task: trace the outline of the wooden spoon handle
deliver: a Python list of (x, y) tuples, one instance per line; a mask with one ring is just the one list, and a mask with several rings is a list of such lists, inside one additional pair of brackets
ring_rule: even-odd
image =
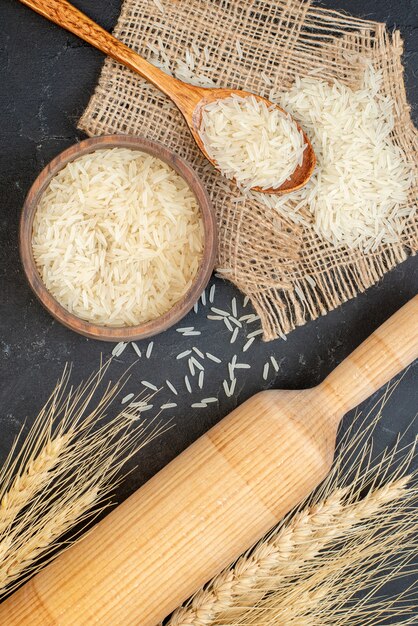
[(24, 4), (51, 21), (71, 32), (109, 56), (136, 72), (166, 94), (171, 97), (172, 91), (177, 89), (180, 81), (167, 75), (161, 70), (150, 63), (98, 25), (66, 0), (19, 0)]
[(330, 374), (320, 386), (323, 392), (323, 396), (329, 395), (333, 405), (338, 404), (342, 413), (334, 414), (336, 422), (340, 420), (341, 416), (362, 402), (415, 360), (418, 356), (418, 296), (415, 296), (382, 325), (369, 337)]

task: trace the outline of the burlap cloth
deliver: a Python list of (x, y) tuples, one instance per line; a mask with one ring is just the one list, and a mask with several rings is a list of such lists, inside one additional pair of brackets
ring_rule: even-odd
[[(181, 115), (172, 103), (154, 87), (114, 61), (107, 59), (95, 92), (78, 126), (90, 135), (117, 133), (139, 134), (161, 142), (174, 149), (197, 169), (208, 189), (216, 209), (220, 233), (217, 266), (222, 274), (248, 295), (261, 318), (265, 339), (272, 339), (331, 310), (370, 286), (417, 249), (418, 233), (416, 220), (410, 220), (399, 245), (382, 245), (372, 254), (334, 246), (319, 239), (311, 226), (296, 225), (257, 201), (234, 202), (239, 193), (205, 161), (196, 147)], [(165, 10), (162, 14), (152, 0), (125, 0), (115, 31), (116, 36), (148, 59), (162, 42), (170, 63), (185, 59), (187, 48), (203, 52), (195, 62), (194, 72), (204, 71), (219, 86), (228, 86), (266, 94), (271, 87), (285, 89), (292, 83), (295, 74), (304, 75), (316, 68), (321, 79), (335, 78), (355, 88), (361, 80), (365, 59), (371, 60), (375, 68), (383, 71), (383, 91), (394, 99), (396, 106), (396, 119), (393, 139), (417, 167), (418, 134), (411, 121), (404, 85), (401, 58), (403, 47), (399, 32), (388, 33), (384, 24), (356, 19), (336, 12), (316, 7), (306, 0), (161, 0)], [(417, 204), (417, 186), (410, 191), (410, 207)], [(271, 79), (272, 85), (267, 88), (263, 72)]]

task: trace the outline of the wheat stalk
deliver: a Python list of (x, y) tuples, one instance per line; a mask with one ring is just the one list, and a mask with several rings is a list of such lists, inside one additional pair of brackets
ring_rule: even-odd
[(122, 478), (121, 468), (135, 453), (165, 430), (168, 426), (155, 420), (144, 423), (137, 408), (124, 408), (110, 421), (105, 419), (108, 408), (125, 383), (123, 379), (113, 385), (109, 383), (97, 398), (99, 387), (110, 364), (106, 363), (86, 381), (75, 388), (70, 386), (70, 369), (65, 370), (62, 377), (19, 448), (19, 439), (15, 442), (0, 473), (0, 560), (2, 564), (0, 575), (0, 598), (11, 591), (40, 567), (39, 561), (68, 545), (59, 539), (81, 521), (87, 523), (107, 505), (108, 494)]

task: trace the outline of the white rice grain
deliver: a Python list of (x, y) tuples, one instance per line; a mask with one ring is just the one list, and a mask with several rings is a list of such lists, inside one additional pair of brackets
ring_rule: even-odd
[(233, 297), (231, 303), (232, 313), (235, 318), (236, 318), (238, 314), (237, 309), (237, 304), (236, 297)]
[(195, 368), (193, 362), (191, 358), (189, 358), (188, 361), (188, 365), (191, 376), (194, 377), (195, 373)]
[(230, 342), (232, 345), (236, 340), (238, 335), (239, 329), (240, 328), (236, 327), (233, 332), (231, 337)]
[(191, 354), (192, 351), (190, 350), (186, 350), (180, 353), (176, 356), (176, 359), (179, 360)]
[(250, 348), (252, 344), (255, 340), (255, 337), (252, 337), (244, 344), (243, 349), (242, 351), (245, 352)]
[(268, 375), (269, 371), (270, 364), (268, 362), (264, 365), (263, 372), (263, 379), (266, 380), (267, 380)]
[[(228, 329), (230, 332), (234, 332), (234, 330), (228, 318), (226, 317), (224, 317), (223, 320), (225, 325)], [(235, 330), (237, 330), (236, 328)]]
[(120, 342), (113, 348), (112, 352), (112, 356), (117, 357), (121, 355), (125, 349), (127, 345), (128, 344), (124, 342)]
[(204, 370), (204, 366), (198, 361), (193, 357), (191, 357), (190, 362), (191, 360), (195, 367), (197, 367), (200, 371)]
[(140, 359), (142, 356), (141, 350), (135, 342), (131, 342), (131, 344), (135, 352)]
[(219, 309), (215, 307), (211, 307), (211, 311), (216, 314), (221, 316), (225, 316), (228, 317), (229, 315), (229, 313), (228, 312), (221, 309)]
[(203, 352), (200, 351), (197, 347), (193, 347), (192, 350), (202, 359), (206, 358), (205, 357), (203, 353)]
[(148, 388), (156, 392), (158, 391), (158, 388), (156, 386), (149, 382), (144, 380), (142, 380), (141, 383), (143, 386)]
[(172, 383), (167, 379), (166, 382), (166, 384), (172, 392), (176, 395), (178, 395), (178, 393), (176, 389)]
[(263, 329), (259, 329), (257, 330), (252, 332), (247, 335), (247, 339), (253, 338), (257, 336), (262, 334), (263, 333)]
[(277, 361), (274, 356), (271, 356), (270, 359), (274, 369), (277, 373), (279, 370), (279, 366), (277, 362)]
[(210, 289), (209, 296), (209, 302), (212, 303), (214, 302), (214, 299), (216, 286), (217, 285), (213, 284)]
[(199, 375), (198, 381), (198, 385), (201, 390), (203, 388), (204, 378), (204, 371), (202, 370)]

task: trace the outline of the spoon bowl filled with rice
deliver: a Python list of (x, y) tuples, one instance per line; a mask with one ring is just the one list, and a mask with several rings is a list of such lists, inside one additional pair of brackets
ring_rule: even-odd
[(178, 321), (193, 307), (209, 279), (214, 265), (216, 250), (216, 220), (209, 198), (198, 176), (188, 164), (165, 146), (143, 138), (115, 135), (84, 140), (61, 153), (41, 172), (29, 192), (23, 208), (20, 226), (20, 249), (23, 266), (29, 283), (39, 300), (57, 320), (73, 330), (89, 337), (109, 341), (129, 341), (149, 337), (165, 330)]

